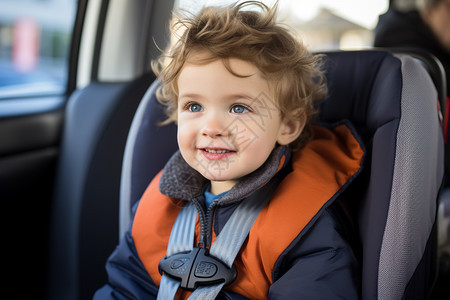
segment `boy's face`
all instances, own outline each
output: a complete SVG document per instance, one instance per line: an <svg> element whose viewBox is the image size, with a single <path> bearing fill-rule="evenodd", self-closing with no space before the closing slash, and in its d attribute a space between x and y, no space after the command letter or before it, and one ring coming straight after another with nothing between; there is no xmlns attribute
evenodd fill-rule
<svg viewBox="0 0 450 300"><path fill-rule="evenodd" d="M280 111L274 101L267 81L257 67L250 63L238 59L230 58L229 63L233 72L247 77L238 77L229 72L221 59L205 64L198 64L186 63L179 76L178 83L179 94L177 111L178 125L178 144L183 157L189 165L211 181L211 192L217 194L229 189L242 177L254 171L264 163L270 154L277 142L284 145L290 143L292 138L286 138L286 132L292 131L292 125L282 120Z"/></svg>

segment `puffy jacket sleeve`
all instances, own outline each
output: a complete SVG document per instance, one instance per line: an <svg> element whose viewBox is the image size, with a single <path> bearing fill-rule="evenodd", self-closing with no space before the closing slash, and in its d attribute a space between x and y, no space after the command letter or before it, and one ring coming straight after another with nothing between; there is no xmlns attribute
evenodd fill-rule
<svg viewBox="0 0 450 300"><path fill-rule="evenodd" d="M281 299L359 299L360 291L360 275L359 264L350 244L351 234L339 205L333 205L325 210L307 232L296 239L280 258L275 266L273 276L274 282L270 288L268 297L270 300Z"/></svg>
<svg viewBox="0 0 450 300"><path fill-rule="evenodd" d="M111 299L156 299L157 292L157 288L139 258L137 254L131 234L131 228L122 239L114 251L107 260L106 267L109 282L96 292L93 298L94 300Z"/></svg>

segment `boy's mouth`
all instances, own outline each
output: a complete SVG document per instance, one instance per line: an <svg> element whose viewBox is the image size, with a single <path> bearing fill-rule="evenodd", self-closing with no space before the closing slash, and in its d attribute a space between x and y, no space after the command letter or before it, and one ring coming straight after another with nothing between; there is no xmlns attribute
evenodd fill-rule
<svg viewBox="0 0 450 300"><path fill-rule="evenodd" d="M218 150L214 149L203 148L205 149L201 149L204 151L210 153L220 154L225 153L234 152L234 151L222 149Z"/></svg>
<svg viewBox="0 0 450 300"><path fill-rule="evenodd" d="M212 160L219 160L224 159L233 154L237 152L236 151L227 149L215 148L200 148L200 149L202 153L207 159Z"/></svg>

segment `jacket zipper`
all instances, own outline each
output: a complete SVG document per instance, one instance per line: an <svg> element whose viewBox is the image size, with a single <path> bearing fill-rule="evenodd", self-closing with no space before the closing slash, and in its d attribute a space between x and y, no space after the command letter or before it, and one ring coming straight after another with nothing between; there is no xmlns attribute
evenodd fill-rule
<svg viewBox="0 0 450 300"><path fill-rule="evenodd" d="M210 249L212 238L213 225L213 221L216 208L216 203L214 202L207 208L206 213L202 204L198 201L198 197L192 200L199 214L200 228L201 229L199 242L197 246L198 247Z"/></svg>

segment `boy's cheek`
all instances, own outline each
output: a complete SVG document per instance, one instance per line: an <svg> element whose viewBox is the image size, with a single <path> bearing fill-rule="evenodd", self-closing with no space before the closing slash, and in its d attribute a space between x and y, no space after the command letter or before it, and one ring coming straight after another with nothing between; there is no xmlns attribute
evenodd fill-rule
<svg viewBox="0 0 450 300"><path fill-rule="evenodd" d="M188 135L189 137L189 133L186 129L186 125L185 127L184 123L179 123L177 129L177 140L180 148L185 147L186 145L186 141Z"/></svg>

